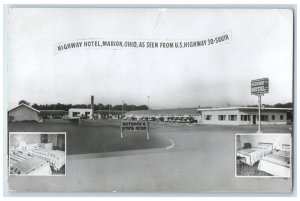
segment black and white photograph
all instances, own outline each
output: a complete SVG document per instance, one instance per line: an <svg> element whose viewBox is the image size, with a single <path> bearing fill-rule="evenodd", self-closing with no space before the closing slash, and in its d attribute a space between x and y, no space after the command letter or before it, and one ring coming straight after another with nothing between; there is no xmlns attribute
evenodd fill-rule
<svg viewBox="0 0 300 201"><path fill-rule="evenodd" d="M65 175L66 159L65 143L66 143L66 133L55 133L21 132L9 132L10 139L9 148L9 175L28 176L54 176Z"/></svg>
<svg viewBox="0 0 300 201"><path fill-rule="evenodd" d="M236 134L236 176L247 177L245 176L254 177L282 177L287 178L291 176L291 169L292 165L291 156L291 138L290 134L269 134Z"/></svg>
<svg viewBox="0 0 300 201"><path fill-rule="evenodd" d="M292 151L292 141L278 139L279 147L275 144L277 139L249 139L243 135L236 137L236 133L274 136L278 133L286 133L293 138L294 111L293 104L294 73L293 56L294 11L290 9L252 9L156 8L22 8L10 7L8 11L8 65L6 70L7 88L7 132L43 132L37 139L25 138L30 135L24 135L8 134L10 174L8 178L9 190L17 192L106 192L113 193L132 192L136 193L169 192L173 193L188 192L196 193L207 192L274 192L289 193L293 187L293 175L286 176L279 168L283 155ZM64 177L32 177L29 185L27 177L16 177L11 174L44 174L44 170L53 175L64 173ZM65 164L53 162L47 156L54 151L66 153ZM263 147L269 151L258 157L247 157L248 152ZM67 139L62 142L50 132L65 132ZM293 159L289 158L285 165L292 169ZM253 179L251 174L265 178ZM28 165L21 165L26 158ZM43 173L38 173L37 164Z"/></svg>

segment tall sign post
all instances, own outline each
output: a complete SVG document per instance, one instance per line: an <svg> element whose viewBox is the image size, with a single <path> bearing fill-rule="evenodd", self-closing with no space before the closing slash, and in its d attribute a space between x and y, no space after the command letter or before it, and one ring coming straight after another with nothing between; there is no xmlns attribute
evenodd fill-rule
<svg viewBox="0 0 300 201"><path fill-rule="evenodd" d="M261 128L261 96L262 96L267 93L269 93L269 78L263 78L259 79L253 80L251 82L251 95L255 95L258 96L258 103L259 107L258 112L258 121L259 119L258 129L257 133L262 133Z"/></svg>

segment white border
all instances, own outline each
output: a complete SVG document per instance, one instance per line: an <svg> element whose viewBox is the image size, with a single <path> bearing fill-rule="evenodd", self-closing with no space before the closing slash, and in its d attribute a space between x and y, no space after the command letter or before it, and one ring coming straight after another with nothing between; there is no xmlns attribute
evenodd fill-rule
<svg viewBox="0 0 300 201"><path fill-rule="evenodd" d="M292 176L293 170L293 166L292 149L292 137L290 133L264 133L260 134L254 133L236 133L235 136L235 146L234 150L235 164L235 178L282 178L286 179L291 178L293 181L293 174ZM237 136L239 135L246 135L255 136L259 135L263 136L278 135L289 135L290 141L290 173L289 177L277 176L238 176L237 173L236 154L237 156Z"/></svg>
<svg viewBox="0 0 300 201"><path fill-rule="evenodd" d="M131 193L124 195L115 196L110 194L76 194L74 193L58 194L50 192L43 194L38 194L32 193L27 195L20 193L17 195L9 194L6 187L3 186L7 185L4 176L0 189L4 200L9 200L14 201L18 200L27 201L40 200L42 195L43 200L52 201L55 195L57 200L72 201L82 200L83 197L88 200L110 200L114 201L119 200L121 196L123 201L133 201L142 199L145 200L166 200L170 201L187 200L199 200L199 198L205 200L222 200L229 201L240 200L242 199L248 201L255 199L256 200L264 200L281 201L284 196L284 200L297 200L297 190L300 192L299 186L296 181L293 182L294 188L292 193L286 194L267 193L231 192L225 194L221 192L217 193L211 193L207 194L203 193L187 194L161 194L155 193L151 195L143 194L145 195ZM153 5L165 4L176 5L180 8L182 3L183 5L196 4L200 5L207 4L214 5L218 8L223 8L230 5L237 6L245 6L247 7L263 5L265 7L271 6L277 3L277 6L290 4L294 4L297 7L300 1L296 0L249 0L242 1L238 0L177 0L170 1L164 0L145 0L141 1L135 0L112 0L108 2L107 0L72 0L74 1L66 0L9 0L3 0L0 11L3 11L3 4L40 4L40 5L44 4L53 5L54 3L58 5L63 6L70 3L74 5L79 4L85 5L94 4L102 5L109 4L111 5L116 4L126 5L135 4L148 4L148 9ZM294 110L295 119L294 133L296 136L297 130L297 116L300 114L297 108L298 99L296 99L298 90L297 82L295 79L294 84L295 107ZM5 103L6 89L2 88L5 86L4 80L6 79L3 75L3 69L0 77L2 86L0 90L4 98L1 99L2 106L0 110L1 111L6 108ZM298 74L296 67L297 65L297 59L294 58L294 78L296 78ZM5 114L1 116L0 124L3 131L5 126L4 117ZM297 50L298 39L294 41L295 49L295 58L299 54ZM3 174L3 167L6 154L2 153L4 155L1 159L1 169ZM295 175L297 179L297 170L299 169L296 157L295 158ZM1 32L2 36L0 40L3 45L6 38L4 38L4 32ZM4 56L3 51L7 50L2 48L0 57L3 62ZM299 27L299 21L297 16L294 17L298 19L295 22L295 28ZM298 138L295 136L293 143L298 144ZM5 151L3 146L7 143L6 139L0 146ZM294 156L295 155L299 154L299 149L295 148ZM0 20L3 26L3 15L0 15ZM20 197L13 197L15 196L22 196ZM297 10L295 12L297 15Z"/></svg>
<svg viewBox="0 0 300 201"><path fill-rule="evenodd" d="M10 148L10 142L11 138L10 135L18 134L20 135L25 134L23 135L32 134L40 135L45 134L54 134L58 135L59 134L63 134L65 137L65 172L64 174L50 175L36 175L18 174L10 174L10 163L9 150L7 154L8 160L8 176L41 176L45 176L49 177L56 176L66 176L67 168L67 160L66 156L67 144L67 137L66 132L9 132L9 137L8 142L9 140L8 149Z"/></svg>

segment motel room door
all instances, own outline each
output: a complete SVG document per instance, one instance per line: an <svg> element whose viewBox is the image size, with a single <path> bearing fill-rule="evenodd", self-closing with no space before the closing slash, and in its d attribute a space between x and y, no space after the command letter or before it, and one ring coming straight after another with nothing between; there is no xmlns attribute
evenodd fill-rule
<svg viewBox="0 0 300 201"><path fill-rule="evenodd" d="M256 122L256 115L253 115L253 123L255 126Z"/></svg>

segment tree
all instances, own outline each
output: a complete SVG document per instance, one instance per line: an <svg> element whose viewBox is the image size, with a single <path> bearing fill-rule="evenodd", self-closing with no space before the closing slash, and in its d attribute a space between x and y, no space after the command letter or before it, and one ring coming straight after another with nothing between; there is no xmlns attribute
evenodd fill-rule
<svg viewBox="0 0 300 201"><path fill-rule="evenodd" d="M94 106L94 110L103 110L104 106L102 103L98 103L100 104L95 104Z"/></svg>
<svg viewBox="0 0 300 201"><path fill-rule="evenodd" d="M38 105L35 103L32 105L32 108L34 108L38 110L40 109Z"/></svg>
<svg viewBox="0 0 300 201"><path fill-rule="evenodd" d="M19 106L21 104L25 104L29 106L30 106L30 103L24 100L20 100L22 101L19 101Z"/></svg>
<svg viewBox="0 0 300 201"><path fill-rule="evenodd" d="M137 110L148 110L148 106L146 105L139 105L141 106L137 106L136 109Z"/></svg>
<svg viewBox="0 0 300 201"><path fill-rule="evenodd" d="M121 111L122 109L122 105L116 105L112 107L112 110L117 110ZM124 106L123 105L123 107L124 107Z"/></svg>
<svg viewBox="0 0 300 201"><path fill-rule="evenodd" d="M288 103L282 104L283 103L278 103L274 105L274 107L279 108L293 108L293 103L289 102Z"/></svg>

